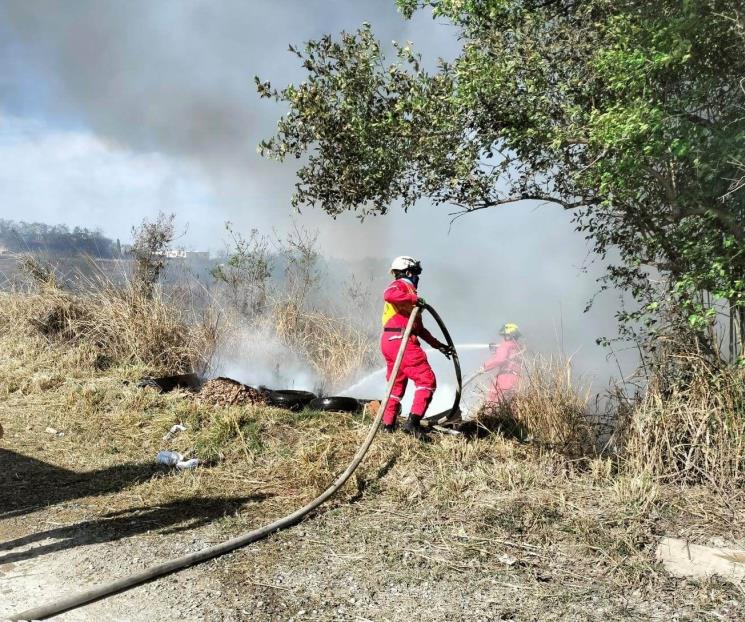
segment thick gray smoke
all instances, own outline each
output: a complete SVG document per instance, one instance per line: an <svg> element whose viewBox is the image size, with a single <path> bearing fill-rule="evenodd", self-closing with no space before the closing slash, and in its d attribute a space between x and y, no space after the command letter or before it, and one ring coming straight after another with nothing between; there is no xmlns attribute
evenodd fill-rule
<svg viewBox="0 0 745 622"><path fill-rule="evenodd" d="M304 78L295 57L287 52L288 45L370 22L382 42L411 40L425 58L452 57L459 50L454 29L421 14L407 23L396 13L393 0L224 0L218 3L205 0L77 0L71 3L54 0L1 0L0 5L0 200L2 217L100 227L109 235L126 237L130 226L160 210L177 212L180 223L190 225L185 242L194 247L219 248L224 220L232 220L238 228L285 229L291 219L289 199L294 181L292 166L263 161L254 152L259 139L271 135L282 109L256 97L252 76L259 75L281 85ZM351 216L332 220L316 212L302 214L299 223L321 228L321 251L327 256L347 258L359 269L361 259L406 254L420 256L425 264L422 292L441 310L459 341L494 341L498 327L507 320L520 323L533 349L576 354L578 368L604 379L615 370L593 339L613 333L616 299L605 297L590 316L581 314L585 303L595 290L596 266L585 272L587 253L584 240L572 230L568 215L555 206L518 205L480 213L459 220L450 232L448 210L423 204L409 214L397 213L360 224ZM388 277L379 273L376 288Z"/></svg>
<svg viewBox="0 0 745 622"><path fill-rule="evenodd" d="M242 170L245 176L247 164L253 160L256 137L269 131L276 112L258 107L251 78L257 73L274 75L283 79L297 77L290 55L285 53L288 42L359 23L359 15L352 17L348 2L247 2L232 0L216 3L194 0L158 1L79 0L74 3L10 1L1 4L0 15L4 24L5 54L15 57L15 73L10 80L23 81L18 71L35 70L48 81L49 97L44 106L50 113L77 120L102 135L139 150L157 150L194 158L209 167Z"/></svg>
<svg viewBox="0 0 745 622"><path fill-rule="evenodd" d="M205 175L214 198L185 215L198 230L189 240L196 244L211 243L227 217L240 224L266 226L287 222L292 178L292 168L265 161L255 154L258 141L270 135L282 110L256 97L253 75L271 78L279 85L304 78L298 62L287 50L289 43L299 43L326 33L358 28L363 21L373 22L383 41L404 40L415 36L427 48L437 47L446 55L450 50L436 42L443 41L456 50L451 31L445 31L424 15L415 23L404 22L397 13L393 1L349 2L345 0L319 0L311 1L227 0L217 3L204 0L79 0L75 2L7 0L0 3L0 98L0 112L23 117L29 110L63 128L86 128L111 145L140 153L163 152L177 161L196 163ZM84 217L84 208L72 205L72 215Z"/></svg>

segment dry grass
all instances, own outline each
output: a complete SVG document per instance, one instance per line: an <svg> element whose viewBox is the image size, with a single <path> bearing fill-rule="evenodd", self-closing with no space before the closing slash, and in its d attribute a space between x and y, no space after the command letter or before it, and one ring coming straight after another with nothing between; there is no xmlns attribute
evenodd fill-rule
<svg viewBox="0 0 745 622"><path fill-rule="evenodd" d="M524 361L519 390L512 399L495 404L486 404L478 416L480 425L487 429L497 429L507 436L530 441L544 448L554 450L568 457L580 457L594 455L596 447L596 434L591 424L588 409L591 396L591 386L580 378L577 382L572 373L571 362L560 358L536 356Z"/></svg>
<svg viewBox="0 0 745 622"><path fill-rule="evenodd" d="M521 560L514 571L535 587L547 575L567 598L596 589L599 581L622 599L642 584L652 593L677 588L652 561L658 534L684 535L702 543L715 536L735 539L745 537L745 500L741 491L712 486L708 478L659 478L666 471L640 468L647 462L661 466L691 455L690 475L705 467L709 473L740 474L731 460L740 429L727 413L739 412L740 384L723 385L718 393L693 388L669 398L682 405L663 416L640 418L630 427L625 446L627 460L621 473L611 458L571 459L588 434L583 425L588 395L573 391L573 380L562 363L547 361L530 368L521 396L514 403L515 417L542 443L538 448L494 435L469 441L444 435L428 446L403 435L381 436L343 492L324 509L332 531L322 535L334 545L341 536L332 519L336 510L350 512L345 529L360 529L360 546L374 546L386 525L385 512L404 517L376 574L401 565L408 572L430 567L434 581L454 569L475 579L505 571L498 555L506 547ZM210 466L181 474L155 470L143 480L125 481L108 491L80 494L86 501L58 508L63 521L75 520L84 515L208 498L261 498L261 503L247 503L223 526L232 532L263 524L293 510L325 488L349 461L367 431L371 419L330 413L292 413L256 405L222 407L201 403L182 393L161 394L134 386L146 367L159 361L132 336L110 338L110 329L93 328L94 317L121 327L135 303L114 299L103 304L95 292L87 299L51 289L27 295L9 294L0 296L0 416L5 428L3 443L13 451L82 473L99 470L100 477L113 477L126 464L150 465L159 449L173 449L205 460ZM174 320L164 299L162 311L134 308L152 324L142 332L155 340L160 333L153 328ZM116 365L104 371L91 364L102 351L116 353ZM38 330L49 309L57 310L51 336ZM185 424L188 429L167 442L162 437L175 422ZM651 401L638 412L651 413L651 405L664 410L666 403ZM698 411L684 410L694 396L701 400ZM727 455L707 443L729 442ZM238 576L250 576L256 565L252 559ZM63 437L44 433L49 426L65 433ZM713 601L732 597L723 587ZM164 352L182 352L166 341ZM708 584L699 589L702 595L714 593ZM683 425L687 433L673 438ZM421 540L411 544L411 533ZM698 594L696 586L684 588Z"/></svg>
<svg viewBox="0 0 745 622"><path fill-rule="evenodd" d="M625 471L632 473L647 473L664 481L691 483L705 483L723 489L740 486L745 482L745 383L740 372L735 370L713 370L696 358L687 361L693 372L686 383L666 383L663 389L657 380L653 380L644 396L626 423L623 438L623 455Z"/></svg>
<svg viewBox="0 0 745 622"><path fill-rule="evenodd" d="M377 354L374 342L368 333L352 320L319 311L303 309L289 300L274 303L268 318L282 343L307 359L322 380L326 388L330 390L342 388L360 369L368 369L374 362Z"/></svg>
<svg viewBox="0 0 745 622"><path fill-rule="evenodd" d="M697 355L688 354L685 361L677 361L667 367L674 369L674 375L653 377L643 395L637 402L619 401L614 423L615 458L625 479L617 490L622 499L628 486L646 490L653 498L655 489L649 482L665 481L680 484L704 484L716 490L730 490L745 483L745 379L738 369L714 369ZM591 393L588 385L574 379L568 362L553 358L538 357L525 362L519 391L511 401L483 408L479 418L480 424L489 429L499 429L502 433L573 458L591 457L597 454L599 437L607 434L605 423L594 421L589 411Z"/></svg>
<svg viewBox="0 0 745 622"><path fill-rule="evenodd" d="M565 453L578 456L590 454L594 447L594 441L588 419L588 406L591 396L591 386L580 379L575 383L570 362L554 357L536 357L525 362L520 391L513 405L514 416L536 439Z"/></svg>
<svg viewBox="0 0 745 622"><path fill-rule="evenodd" d="M679 607L682 600L708 610L732 602L734 589L718 584L680 586L653 563L653 549L659 533L683 534L701 543L718 534L732 539L745 536L745 500L742 494L724 497L706 488L665 485L648 476L617 475L610 459L598 458L582 463L495 435L471 441L445 436L426 446L404 435L380 436L352 480L310 523L221 563L227 586L253 581L272 584L277 573L299 572L293 592L303 594L300 586L319 580L318 593L329 596L329 571L355 577L361 590L385 590L378 577L404 584L408 577L426 578L443 593L481 592L480 583L493 578L549 598L551 607L584 599L589 612L597 595L634 602L637 589L655 604L662 594L677 594L667 607ZM366 434L370 418L330 413L295 413L257 406L220 407L198 402L185 393L160 394L134 385L144 368L124 365L97 372L72 352L86 346L80 343L56 343L38 334L23 337L3 332L0 347L9 355L0 359L0 419L6 427L5 448L78 473L63 494L76 502L53 505L44 487L24 491L24 502L46 508L44 516L55 523L70 524L147 508L193 507L207 500L223 499L231 510L219 525L225 537L266 523L292 511L324 489L346 465ZM160 449L172 449L207 460L211 465L189 472L157 470L152 459ZM187 430L165 442L162 438L174 423L186 424ZM139 465L153 469L133 480L127 468ZM14 495L15 480L7 477L3 494ZM332 557L318 567L317 546ZM540 619L542 597L531 600ZM401 605L400 596L385 610L386 615ZM46 434L49 425L65 436ZM247 598L253 605L267 598ZM504 557L517 561L505 567ZM196 506L190 515L200 517Z"/></svg>
<svg viewBox="0 0 745 622"><path fill-rule="evenodd" d="M113 469L130 463L151 463L157 450L170 449L203 459L212 466L185 473L162 473L101 496L87 499L84 508L117 511L135 505L156 506L189 499L263 497L260 507L247 505L240 519L230 521L233 530L257 525L290 512L323 490L346 465L366 433L371 419L332 413L295 413L259 406L218 407L200 403L183 393L161 394L121 382L139 377L141 367L118 367L117 375L80 371L78 377L51 377L45 369L72 364L59 352L40 363L17 352L16 369L11 372L7 362L0 364L0 380L11 374L28 376L30 383L0 399L0 417L6 425L5 443L21 452L42 450L44 461L74 470ZM329 505L326 510L363 498L372 501L374 507L427 516L442 529L468 531L472 539L446 539L449 563L460 564L472 557L473 538L487 543L496 537L518 542L543 554L571 556L587 572L610 573L619 585L634 586L640 577L653 578L657 572L651 562L656 530L675 533L685 528L701 537L745 535L745 513L702 514L716 497L699 489L664 486L647 475L615 475L611 460L598 458L584 464L495 435L471 441L444 436L428 447L404 435L381 436L351 481ZM174 423L185 424L188 429L167 442L162 437ZM741 494L726 501L733 507L745 507ZM50 436L43 431L49 426L64 432L64 437Z"/></svg>
<svg viewBox="0 0 745 622"><path fill-rule="evenodd" d="M149 371L174 373L203 368L211 358L217 338L217 325L209 316L193 317L178 300L169 299L162 290L156 290L152 298L146 298L132 283L116 286L106 279L86 282L85 293L73 293L49 284L40 285L36 291L0 293L0 330L21 339L25 337L42 336L51 344L63 345L75 349L89 359L90 364L100 368L122 364L144 365Z"/></svg>

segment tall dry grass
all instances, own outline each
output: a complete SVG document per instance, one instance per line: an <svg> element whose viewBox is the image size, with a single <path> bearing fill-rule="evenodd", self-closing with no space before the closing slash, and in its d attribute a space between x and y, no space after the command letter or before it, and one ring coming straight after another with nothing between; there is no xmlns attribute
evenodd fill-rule
<svg viewBox="0 0 745 622"><path fill-rule="evenodd" d="M332 413L294 413L256 406L219 407L198 402L178 391L164 395L123 384L118 376L87 369L72 379L58 363L64 351L85 347L116 353L120 360L143 360L153 356L123 324L140 326L141 338L157 339L161 329L176 317L167 309L172 299L157 291L150 314L123 292L90 291L83 296L50 289L27 293L0 294L0 344L6 356L0 358L0 416L6 429L6 440L39 449L42 460L80 471L151 462L159 449L172 449L206 460L209 467L186 473L161 474L127 486L126 490L85 500L73 506L122 510L144 502L154 507L179 500L257 496L262 502L247 504L240 512L241 527L255 526L292 511L320 492L345 467L366 434L370 419ZM501 563L494 554L500 540L539 553L535 563L543 569L558 554L571 555L573 576L599 571L603 581L616 581L627 590L637 589L641 578L654 576L649 555L660 529L675 533L678 522L690 531L692 525L709 535L745 533L745 513L732 512L713 523L707 508L724 500L738 510L744 500L722 494L663 485L654 474L630 472L649 459L640 453L636 464L627 458L628 472L618 473L610 458L565 459L586 436L581 415L587 411L588 389L572 375L565 361L538 359L527 363L522 392L512 404L513 414L537 441L558 451L539 451L496 434L471 440L444 435L427 445L400 433L378 437L365 461L329 507L372 498L372 504L355 503L355 520L386 521L386 511L431 517L433 526L426 538L444 534L437 555L465 565L477 559L479 572L492 577ZM734 384L720 399L720 414L739 405L740 385ZM664 436L641 433L624 446L626 452L650 451L644 443ZM41 363L34 349L39 341L47 344L54 355ZM166 441L164 435L174 423L185 423L187 430ZM159 342L172 355L192 351L182 345ZM47 425L66 432L63 437L44 434ZM22 376L34 376L18 390L11 386ZM658 391L660 408L665 408L668 397ZM411 530L401 529L401 541L411 538ZM192 332L176 332L189 344ZM183 322L190 325L188 313L181 310ZM690 402L693 390L679 397ZM720 442L722 436L710 436L710 443ZM110 335L117 325L124 335Z"/></svg>
<svg viewBox="0 0 745 622"><path fill-rule="evenodd" d="M354 377L359 370L368 368L374 364L377 353L370 335L357 323L351 319L333 315L319 310L307 310L289 300L273 303L271 310L271 322L276 333L283 344L305 357L326 386L331 389L339 388Z"/></svg>
<svg viewBox="0 0 745 622"><path fill-rule="evenodd" d="M254 229L246 238L228 226L233 243L229 260L211 271L216 281L215 298L223 308L226 319L236 334L245 333L264 336L276 341L302 361L316 378L321 389L328 392L340 389L354 379L360 370L370 368L376 361L376 335L370 330L369 317L361 308L378 307L377 296L374 301L367 290L355 281L347 289L335 287L333 298L329 297L325 279L328 275L320 263L321 255L318 245L318 232L294 225L286 238L277 238L273 242ZM284 267L281 277L272 271L276 263ZM244 353L249 359L253 353L249 351Z"/></svg>
<svg viewBox="0 0 745 622"><path fill-rule="evenodd" d="M489 428L497 428L504 433L572 457L589 456L595 454L596 440L595 430L590 420L589 407L591 396L591 387L583 378L575 379L570 360L554 357L535 356L524 359L519 388L515 395L499 403L485 404L479 416L480 425Z"/></svg>
<svg viewBox="0 0 745 622"><path fill-rule="evenodd" d="M745 383L741 370L735 368L713 369L701 358L688 356L686 382L670 382L663 378L653 377L644 395L628 417L624 425L622 455L625 471L632 473L644 472L665 481L685 483L703 483L725 488L745 484Z"/></svg>
<svg viewBox="0 0 745 622"><path fill-rule="evenodd" d="M48 271L34 268L29 271L37 284L33 290L0 293L0 329L6 337L17 336L18 351L30 345L24 338L33 337L50 347L73 345L87 354L79 357L99 368L121 364L139 365L156 372L181 372L203 369L213 354L217 338L217 322L207 313L196 311L176 293L156 288L151 299L129 283L118 285L101 276L85 281L76 293L62 288ZM721 488L745 483L745 380L737 369L714 370L703 360L689 354L685 360L675 362L674 382L663 376L654 377L639 401L618 411L618 459L627 477L636 475L683 483L704 483ZM597 431L590 417L590 383L573 375L570 362L556 357L536 357L525 359L520 390L512 400L481 412L481 426L499 430L571 458L596 456ZM368 367L377 357L373 338L360 323L282 298L272 300L267 312L256 321L266 322L285 345L302 355L330 389L343 385L357 370Z"/></svg>
<svg viewBox="0 0 745 622"><path fill-rule="evenodd" d="M97 366L102 367L118 364L134 364L143 366L154 372L176 373L204 369L212 357L217 337L217 322L208 312L193 312L182 302L156 287L150 298L130 282L118 286L102 277L87 280L79 293L62 289L53 282L42 283L32 290L0 293L0 330L20 336L42 336L50 344L73 344L89 348Z"/></svg>
<svg viewBox="0 0 745 622"><path fill-rule="evenodd" d="M660 481L682 484L704 484L721 490L741 486L745 481L745 380L742 370L733 367L715 368L697 353L678 353L652 376L643 392L635 401L617 400L611 415L616 462L624 479L619 486ZM571 458L595 456L600 448L600 438L608 436L608 421L599 421L591 411L591 389L589 383L573 378L570 361L549 357L536 357L525 360L519 390L512 399L485 407L479 417L480 425L552 450Z"/></svg>

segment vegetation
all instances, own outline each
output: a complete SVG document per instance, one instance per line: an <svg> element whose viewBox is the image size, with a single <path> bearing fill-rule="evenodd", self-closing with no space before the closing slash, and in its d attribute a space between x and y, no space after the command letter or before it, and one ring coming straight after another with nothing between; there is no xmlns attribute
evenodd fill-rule
<svg viewBox="0 0 745 622"><path fill-rule="evenodd" d="M230 223L225 224L232 241L232 246L229 250L227 261L214 267L210 273L215 280L226 287L228 303L241 314L250 318L265 311L267 300L267 283L270 277L273 263L267 239L254 228L247 238L235 231Z"/></svg>
<svg viewBox="0 0 745 622"><path fill-rule="evenodd" d="M174 224L175 214L165 214L161 212L155 221L151 222L144 218L140 226L132 229L133 241L131 253L135 261L134 282L137 289L147 298L152 298L156 286L166 266L167 258L166 254L175 236L175 228Z"/></svg>
<svg viewBox="0 0 745 622"><path fill-rule="evenodd" d="M115 243L100 232L78 227L71 229L65 225L50 225L39 223L16 222L9 220L0 219L0 250L4 250L14 253L42 253L54 256L86 255L97 258L110 258L118 253Z"/></svg>
<svg viewBox="0 0 745 622"><path fill-rule="evenodd" d="M261 143L261 153L272 158L306 158L299 170L294 203L318 205L332 216L349 209L363 216L385 213L397 201L406 209L422 198L453 205L463 213L526 200L553 203L574 211L577 229L590 239L596 253L610 263L604 286L617 286L632 296L637 306L618 314L624 327L632 333L640 328L648 344L670 330L688 329L710 360L736 362L745 347L745 194L741 190L741 157L745 143L745 91L740 87L745 68L741 6L736 0L647 1L573 0L398 0L405 17L424 7L455 27L463 49L453 63L439 62L436 72L425 71L421 58L408 46L397 46L395 60L386 60L369 24L336 40L329 35L293 51L301 61L308 77L300 84L278 90L257 78L258 93L290 106L274 137ZM730 317L729 348L718 349L717 313Z"/></svg>
<svg viewBox="0 0 745 622"><path fill-rule="evenodd" d="M610 433L618 427L613 423L614 416L591 415L592 384L573 377L571 361L553 357L538 356L526 357L523 363L520 391L514 400L498 404L486 403L479 414L479 425L509 437L528 442L570 458L586 458L608 453ZM488 391L483 384L475 390L477 396L484 400ZM492 378L487 378L487 385L491 383Z"/></svg>
<svg viewBox="0 0 745 622"><path fill-rule="evenodd" d="M716 486L700 475L707 463L695 457L683 478L666 478L681 462L669 461L661 473L609 457L566 456L549 443L523 443L494 434L470 441L441 435L429 446L402 435L380 436L352 481L310 524L278 535L245 554L228 557L214 568L226 588L235 586L259 620L314 606L321 620L337 616L339 608L368 619L385 612L421 612L421 599L409 593L427 581L430 619L463 619L515 611L540 619L561 619L561 614L596 620L598 607L611 619L740 619L745 612L739 588L721 579L690 583L667 576L654 561L654 548L660 533L681 533L694 542L745 537L743 488L718 480ZM93 354L102 333L74 332L50 337L37 322L39 304L59 304L60 293L50 288L32 295L2 294L0 306L0 414L5 430L5 458L20 450L45 468L45 477L57 477L56 486L29 486L22 469L8 468L0 475L2 507L22 510L20 517L4 519L3 527L27 535L22 513L31 511L56 525L73 525L98 542L120 537L109 521L122 519L128 537L150 533L140 559L150 564L155 535L167 535L172 547L184 536L189 550L200 540L217 541L278 518L315 496L347 463L366 432L370 420L338 413L295 413L257 406L211 407L180 391L166 394L136 387L136 379L151 369L137 344L119 353L103 371ZM528 404L556 406L525 420L535 433L553 433L557 442L570 440L566 423L585 405L583 395L571 395L564 367L531 371L536 380L521 407L526 418ZM207 465L188 473L160 473L151 460L159 449L173 449L205 460ZM639 430L631 436L640 449L666 461L665 450L681 446L658 432L659 426ZM160 331L143 330L152 342L144 351L173 352ZM178 332L183 350L200 351L198 332ZM112 324L126 343L131 333L127 321ZM176 422L187 429L166 442L162 437ZM94 297L87 309L88 314L109 303ZM163 301L165 313L155 314L161 321L178 312ZM200 530L206 522L220 527L205 537ZM473 606L463 610L462 599L473 599ZM387 602L391 581L397 588ZM496 604L484 595L500 595ZM57 469L69 470L61 481ZM111 315L97 318L111 324Z"/></svg>
<svg viewBox="0 0 745 622"><path fill-rule="evenodd" d="M745 538L743 383L735 374L714 393L707 381L689 386L654 383L640 403L625 402L609 451L600 455L588 413L589 394L561 361L529 361L524 389L497 423L506 432L505 414L520 426L517 440L495 432L472 440L440 436L429 446L400 434L378 438L353 480L313 521L310 540L302 528L278 535L251 552L221 562L220 582L250 596L254 619L275 619L281 610L301 611L322 592L323 602L313 605L323 616L342 607L371 619L370 598L379 611L415 611L421 601L402 596L411 577L437 585L428 602L451 619L463 619L462 598L474 598L477 610L487 618L494 606L483 599L497 580L522 594L519 610L547 620L557 601L580 618L594 619L599 599L612 619L640 619L651 605L663 620L682 613L681 619L739 619L744 614L739 588L721 579L689 584L668 576L653 560L659 533L684 535L694 542ZM218 341L212 313L193 312L178 292L155 287L149 299L134 285L116 286L104 280L87 283L78 294L62 289L43 267L27 270L35 279L31 290L0 293L0 418L5 429L3 456L12 463L0 476L0 504L12 513L2 526L26 535L23 513L31 511L55 524L74 525L91 538L108 541L116 520L126 521L126 534L167 533L172 547L179 530L188 528L190 546L204 524L220 525L206 540L222 539L287 514L327 486L348 461L368 429L369 418L337 413L294 413L253 405L221 407L203 403L184 391L163 394L136 386L142 374L188 370L208 359ZM285 315L254 317L253 330L271 318L273 329L323 365L328 379L361 363L333 357L369 351L369 338L353 349L345 318L284 305ZM151 461L159 449L172 449L204 460L196 472L161 473ZM31 463L56 485L30 487L23 474ZM257 585L274 585L278 574L291 588L268 600ZM382 602L390 580L398 586L394 601ZM187 429L166 441L163 435L177 422ZM327 593L330 581L341 586L331 602ZM357 583L346 594L349 576Z"/></svg>
<svg viewBox="0 0 745 622"><path fill-rule="evenodd" d="M690 355L685 367L694 369L689 382L667 386L655 378L650 387L625 423L620 438L625 471L629 473L645 473L660 480L679 482L698 482L719 490L745 485L745 384L739 371L733 369L714 371L706 359Z"/></svg>
<svg viewBox="0 0 745 622"><path fill-rule="evenodd" d="M278 89L257 77L258 93L288 106L275 134L259 147L266 157L301 159L294 203L316 205L331 215L353 210L361 217L386 213L397 202L406 210L421 199L455 206L457 215L527 200L550 203L573 211L576 226L608 266L601 287L618 287L634 304L618 311L623 336L641 339L645 384L640 394L617 403L619 468L653 477L731 485L742 481L742 377L737 369L745 349L745 200L741 155L745 148L745 53L744 25L740 3L733 0L646 1L501 0L397 0L405 19L424 8L454 27L463 48L452 62L439 61L432 72L410 46L396 45L394 59L386 58L368 23L355 32L321 38L291 49L308 75L302 83ZM586 402L571 386L534 372L528 388L506 413L517 426L552 446L580 448L588 444L580 435Z"/></svg>
<svg viewBox="0 0 745 622"><path fill-rule="evenodd" d="M285 237L271 240L254 229L246 238L227 225L232 241L226 261L211 271L217 286L214 292L214 299L223 311L225 322L237 333L252 335L260 334L264 340L275 341L304 362L317 379L317 389L327 392L344 389L361 371L376 365L375 344L377 327L372 331L365 314L357 314L346 309L347 298L353 299L361 290L343 292L343 300L338 296L331 299L323 293L327 277L317 243L317 233L297 226ZM244 353L236 353L236 358L246 358ZM369 307L372 301L367 297L364 305ZM359 306L350 300L353 310ZM245 344L237 343L237 348L245 348Z"/></svg>
<svg viewBox="0 0 745 622"><path fill-rule="evenodd" d="M647 381L637 396L620 393L606 407L608 418L594 422L590 390L558 359L527 360L520 389L513 401L482 413L475 438L439 436L429 445L397 433L378 439L350 484L313 521L313 539L297 529L226 561L228 586L253 581L290 564L295 591L320 581L325 601L309 596L322 615L365 619L380 615L384 581L418 581L416 598L383 604L409 617L515 619L517 608L488 609L494 588L514 590L521 616L532 619L743 619L742 587L723 581L685 582L667 576L653 560L660 534L678 534L698 543L745 538L745 175L741 157L745 141L745 23L736 0L586 0L397 0L406 19L425 7L454 26L463 45L458 58L429 72L409 46L397 46L394 60L386 60L370 26L293 49L308 73L306 82L279 90L257 79L259 93L289 105L275 136L260 145L265 156L302 159L294 202L316 204L333 216L350 209L362 217L385 213L399 201L405 210L421 199L454 205L461 214L526 200L552 203L574 212L576 225L609 264L603 287L619 287L636 302L618 315L628 335L643 338ZM148 530L186 506L197 518L201 499L229 501L232 515L221 527L234 532L268 522L317 495L347 463L366 432L369 419L335 413L291 413L256 405L221 407L200 402L184 391L162 394L135 386L142 374L203 371L225 343L241 348L240 331L278 342L309 364L327 389L339 388L375 359L374 333L365 317L350 317L324 298L322 261L314 233L298 229L273 243L254 230L246 238L232 229L229 259L211 272L217 288L195 302L190 286L161 287L168 249L175 235L173 214L134 229L134 276L120 285L100 275L66 288L53 269L30 254L19 259L30 287L0 293L0 413L11 458L49 474L66 469L68 480L57 486L30 486L12 465L0 474L0 508L40 512L65 526L97 513L110 518L156 508L159 516L139 522ZM12 250L87 253L103 240L87 230L0 222L0 243ZM204 461L195 472L154 474L153 456L160 448L184 451ZM329 576L336 571L340 593L354 579L372 594L364 604L352 585L350 609L334 601L329 614ZM286 618L292 602L284 584L256 614ZM354 281L348 291L352 309L368 294ZM186 426L176 437L165 433L177 422Z"/></svg>
<svg viewBox="0 0 745 622"><path fill-rule="evenodd" d="M188 298L179 296L178 290L167 294L159 287L146 296L137 284L129 281L122 285L115 284L103 276L87 279L78 292L62 289L49 267L36 263L31 275L41 275L27 291L0 292L0 330L20 340L29 339L32 347L64 352L84 367L88 364L99 370L119 365L138 365L153 373L176 373L205 369L211 360L217 339L217 327L209 311L190 308Z"/></svg>

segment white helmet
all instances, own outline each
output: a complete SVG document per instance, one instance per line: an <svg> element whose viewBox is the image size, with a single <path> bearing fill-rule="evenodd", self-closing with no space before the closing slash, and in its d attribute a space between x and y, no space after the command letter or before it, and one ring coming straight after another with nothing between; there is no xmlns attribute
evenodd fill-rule
<svg viewBox="0 0 745 622"><path fill-rule="evenodd" d="M416 274L422 273L421 263L417 260L408 256L400 256L393 259L390 269L390 273L399 272L403 272L410 270Z"/></svg>

